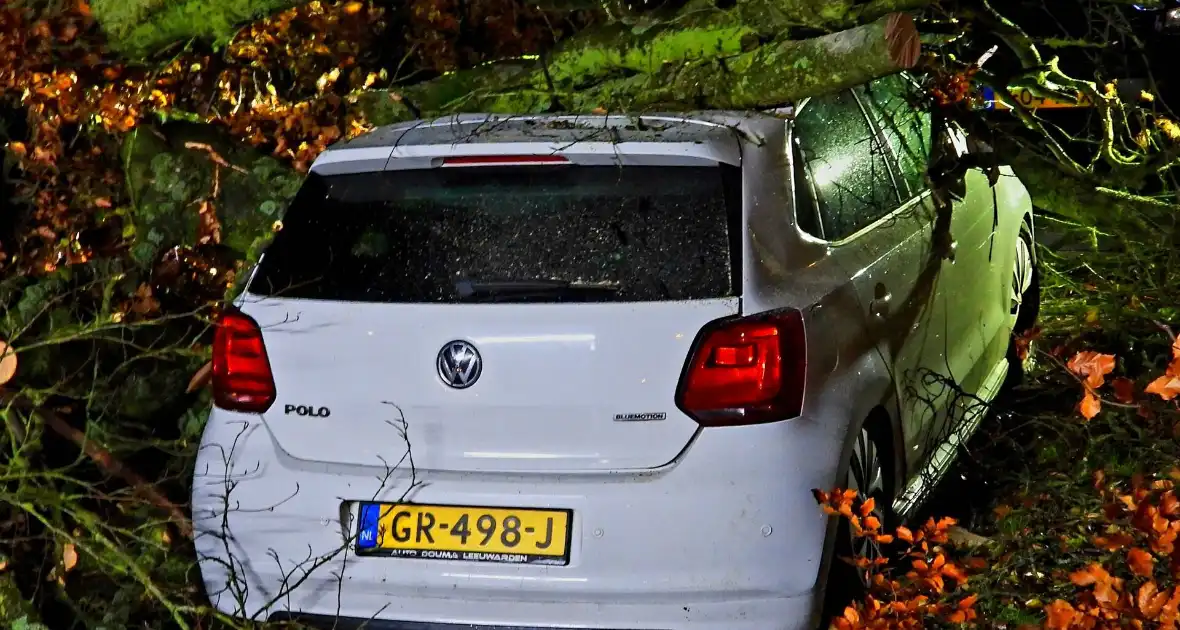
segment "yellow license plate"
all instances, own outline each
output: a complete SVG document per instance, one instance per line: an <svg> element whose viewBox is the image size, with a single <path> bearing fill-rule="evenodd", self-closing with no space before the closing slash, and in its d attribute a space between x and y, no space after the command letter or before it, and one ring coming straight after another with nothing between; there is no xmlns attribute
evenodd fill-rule
<svg viewBox="0 0 1180 630"><path fill-rule="evenodd" d="M523 508L491 508L466 506L377 503L360 503L356 551L361 554L427 559L524 564L566 565L569 561L570 525L572 514L571 510L543 510Z"/></svg>
<svg viewBox="0 0 1180 630"><path fill-rule="evenodd" d="M1077 92L1077 103L1056 100L1034 95L1028 88L1011 88L1010 93L1010 100L1020 102L1025 108L1034 109L1085 108L1095 107L1089 96L1081 92ZM999 110L1012 109L1012 105L996 98L995 108Z"/></svg>

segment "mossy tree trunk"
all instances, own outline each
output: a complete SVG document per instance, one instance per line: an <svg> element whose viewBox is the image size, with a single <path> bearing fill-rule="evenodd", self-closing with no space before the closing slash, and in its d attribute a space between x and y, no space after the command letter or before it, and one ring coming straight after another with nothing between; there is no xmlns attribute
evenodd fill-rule
<svg viewBox="0 0 1180 630"><path fill-rule="evenodd" d="M807 39L765 42L754 28L742 25L701 26L671 30L623 42L598 35L565 47L550 58L491 65L454 73L394 91L375 91L360 96L360 104L371 123L381 124L460 112L529 113L544 111L588 112L598 110L618 112L689 109L752 109L767 108L857 85L914 66L920 53L919 35L909 14L893 13L858 27Z"/></svg>

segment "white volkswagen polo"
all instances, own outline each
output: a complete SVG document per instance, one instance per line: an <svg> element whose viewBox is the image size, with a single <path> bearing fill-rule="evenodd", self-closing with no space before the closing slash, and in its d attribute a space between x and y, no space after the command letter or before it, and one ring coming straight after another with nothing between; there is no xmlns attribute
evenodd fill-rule
<svg viewBox="0 0 1180 630"><path fill-rule="evenodd" d="M968 159L955 128L932 130L929 116L905 106L906 79L898 76L771 114L704 113L672 116L463 116L382 128L321 154L235 307L220 315L214 351L214 405L205 430L192 498L202 573L213 604L227 613L256 618L296 618L333 628L590 628L688 630L783 630L810 627L830 580L844 579L830 559L852 544L817 508L810 489L849 485L874 498L887 522L908 515L981 419L977 409L956 408L948 388L928 392L931 378L943 378L985 401L994 396L1008 370L1009 336L1036 317L1030 197L1006 167L994 187L977 168L952 174L953 214L937 213L926 175L933 143L943 162ZM954 241L941 253L931 245L949 233Z"/></svg>

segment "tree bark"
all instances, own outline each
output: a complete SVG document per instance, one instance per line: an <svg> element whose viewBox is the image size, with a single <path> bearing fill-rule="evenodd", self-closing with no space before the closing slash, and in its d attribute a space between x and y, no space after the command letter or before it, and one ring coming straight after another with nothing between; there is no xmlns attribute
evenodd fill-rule
<svg viewBox="0 0 1180 630"><path fill-rule="evenodd" d="M713 61L666 67L639 80L628 79L611 86L606 94L582 96L581 103L587 106L596 101L607 101L598 105L613 110L640 110L682 103L695 103L710 109L756 109L785 104L809 97L846 89L915 66L920 54L920 40L911 15L894 13L869 24L808 40L780 42L729 58L719 58Z"/></svg>
<svg viewBox="0 0 1180 630"><path fill-rule="evenodd" d="M458 72L396 91L377 91L362 95L357 102L373 125L465 112L534 113L549 111L587 112L601 109L624 112L696 109L756 109L776 106L858 85L914 66L920 54L919 34L909 14L894 13L859 27L805 40L761 43L751 30L743 27L693 28L663 33L633 47L587 45L558 52L553 60L519 61Z"/></svg>

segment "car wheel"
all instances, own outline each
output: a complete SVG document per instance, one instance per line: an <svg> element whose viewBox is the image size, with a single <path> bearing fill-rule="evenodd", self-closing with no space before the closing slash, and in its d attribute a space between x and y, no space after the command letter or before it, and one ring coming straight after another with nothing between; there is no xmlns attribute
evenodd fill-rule
<svg viewBox="0 0 1180 630"><path fill-rule="evenodd" d="M847 519L840 518L824 604L824 622L841 614L844 608L867 593L871 585L871 572L849 564L845 559L860 558L877 559L885 556L885 550L877 541L855 536ZM872 513L882 524L881 533L890 533L895 521L892 509L892 497L891 484L886 474L888 455L867 427L862 429L857 437L849 463L847 488L858 492L860 502L873 498L875 504Z"/></svg>
<svg viewBox="0 0 1180 630"><path fill-rule="evenodd" d="M866 501L871 498L874 502L873 514L884 527L890 520L887 516L889 500L885 490L885 477L881 453L866 428L862 430L854 446L848 478L848 488L857 490L860 501ZM847 536L849 546L853 553L853 557L875 560L883 556L881 545L870 538L854 536L850 527ZM857 570L857 577L861 586L867 589L871 584L869 579L871 574L868 570Z"/></svg>
<svg viewBox="0 0 1180 630"><path fill-rule="evenodd" d="M1032 353L1030 348L1022 359L1015 343L1016 338L1029 332L1035 325L1039 314L1040 300L1040 273L1035 261L1034 244L1031 228L1027 222L1022 221L1015 251L1015 257L1007 300L1013 339L1008 351L1009 371L1007 380L1009 384L1019 384L1031 362Z"/></svg>
<svg viewBox="0 0 1180 630"><path fill-rule="evenodd" d="M1026 221L1022 222L1017 242L1009 295L1009 313L1013 321L1013 330L1017 335L1032 328L1036 321L1039 309L1039 271L1035 263L1034 246L1031 230Z"/></svg>

